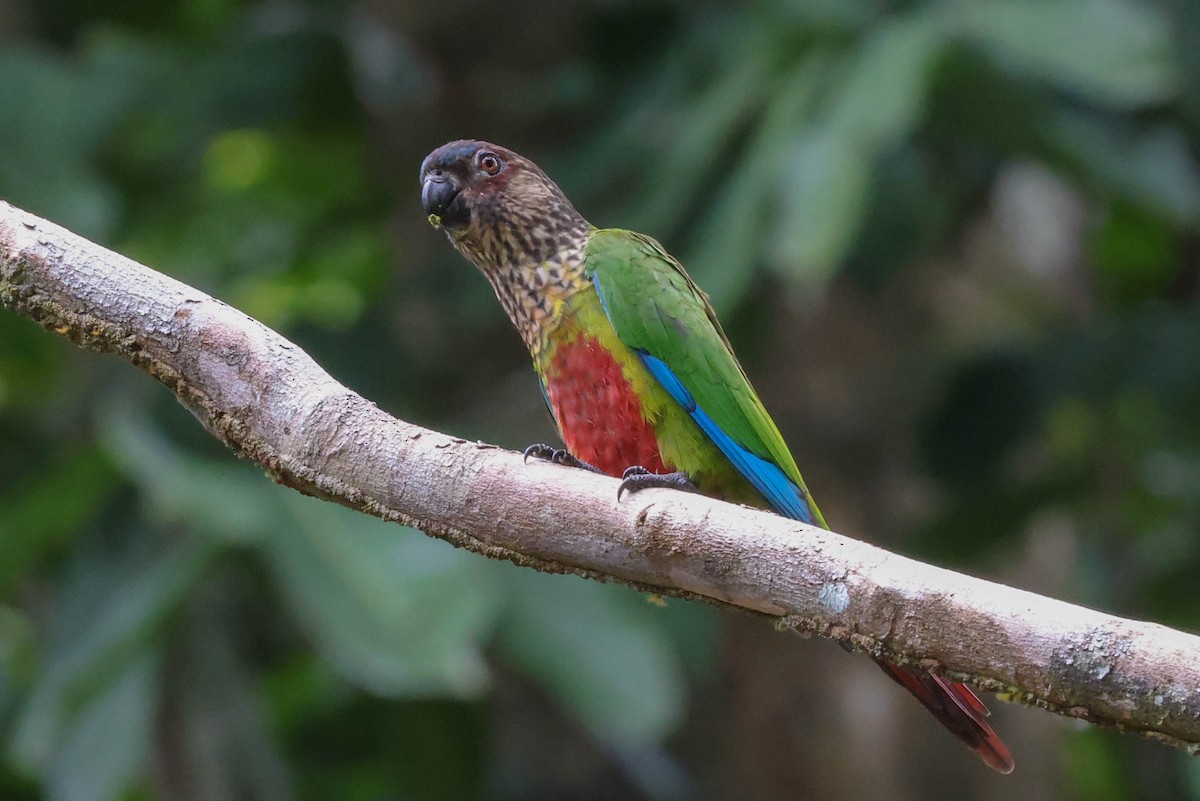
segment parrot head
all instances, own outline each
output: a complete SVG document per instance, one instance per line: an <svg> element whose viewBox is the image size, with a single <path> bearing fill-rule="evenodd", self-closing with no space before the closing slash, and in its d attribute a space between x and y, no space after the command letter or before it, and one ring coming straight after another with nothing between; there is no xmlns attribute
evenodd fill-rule
<svg viewBox="0 0 1200 801"><path fill-rule="evenodd" d="M486 273L544 263L561 250L567 239L577 237L589 227L555 183L533 162L506 148L478 140L456 140L433 150L424 160L420 169L421 201L432 225L446 232L452 244Z"/></svg>

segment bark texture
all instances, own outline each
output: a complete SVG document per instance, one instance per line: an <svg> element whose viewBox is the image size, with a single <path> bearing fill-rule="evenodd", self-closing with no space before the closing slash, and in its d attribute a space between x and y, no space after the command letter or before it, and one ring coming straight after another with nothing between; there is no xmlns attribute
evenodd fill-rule
<svg viewBox="0 0 1200 801"><path fill-rule="evenodd" d="M646 591L706 600L774 617L781 627L820 634L904 664L917 665L1058 713L1142 734L1200 754L1200 637L1151 623L1123 619L911 560L858 541L763 512L677 492L650 489L616 502L617 480L547 464L523 464L520 455L399 421L337 382L297 346L229 305L0 201L0 304L81 345L125 358L166 385L214 436L291 488L419 529L476 553L547 571L618 581Z"/></svg>

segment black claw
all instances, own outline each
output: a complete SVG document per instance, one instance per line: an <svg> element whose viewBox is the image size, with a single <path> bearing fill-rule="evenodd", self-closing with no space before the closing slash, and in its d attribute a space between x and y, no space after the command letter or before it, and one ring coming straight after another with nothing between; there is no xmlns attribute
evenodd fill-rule
<svg viewBox="0 0 1200 801"><path fill-rule="evenodd" d="M619 485L617 498L619 502L625 492L634 492L648 488L665 488L688 492L698 492L698 488L690 479L686 473L680 472L665 474L655 474L641 466L632 466L623 471L621 484Z"/></svg>
<svg viewBox="0 0 1200 801"><path fill-rule="evenodd" d="M568 451L545 444L535 443L526 448L523 455L526 462L532 457L563 466L584 469L592 472L601 473L598 468L571 455Z"/></svg>
<svg viewBox="0 0 1200 801"><path fill-rule="evenodd" d="M625 491L634 492L641 488L637 483L637 477L652 475L648 469L639 465L633 465L626 468L622 474L622 481L618 488L617 499L619 503Z"/></svg>
<svg viewBox="0 0 1200 801"><path fill-rule="evenodd" d="M552 460L556 449L549 445L541 443L530 444L524 451L522 455L526 464L531 457L543 460Z"/></svg>

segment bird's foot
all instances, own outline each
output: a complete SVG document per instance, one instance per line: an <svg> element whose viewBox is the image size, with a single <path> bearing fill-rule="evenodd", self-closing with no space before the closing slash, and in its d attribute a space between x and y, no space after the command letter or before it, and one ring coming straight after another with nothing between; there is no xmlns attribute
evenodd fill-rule
<svg viewBox="0 0 1200 801"><path fill-rule="evenodd" d="M526 463L530 457L569 467L579 468L598 473L603 472L594 466L571 455L568 451L545 444L537 443L529 446L524 450L523 455Z"/></svg>
<svg viewBox="0 0 1200 801"><path fill-rule="evenodd" d="M634 466L627 468L622 475L622 481L618 489L618 502L625 491L634 492L648 488L663 488L674 489L687 492L698 492L699 490L686 473L678 472L663 474L656 474L641 466Z"/></svg>

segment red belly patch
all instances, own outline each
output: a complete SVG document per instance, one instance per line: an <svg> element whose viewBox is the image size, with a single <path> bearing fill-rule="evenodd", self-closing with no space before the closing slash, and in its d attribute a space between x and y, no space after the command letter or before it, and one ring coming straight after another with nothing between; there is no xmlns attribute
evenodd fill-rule
<svg viewBox="0 0 1200 801"><path fill-rule="evenodd" d="M598 340L584 336L557 346L545 376L548 397L568 451L606 473L618 477L628 466L639 465L655 473L673 472L674 468L663 463L653 426L642 416L642 405L620 366Z"/></svg>

